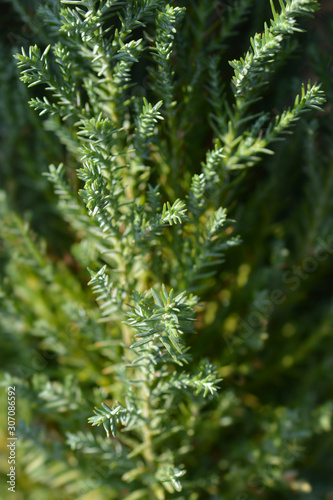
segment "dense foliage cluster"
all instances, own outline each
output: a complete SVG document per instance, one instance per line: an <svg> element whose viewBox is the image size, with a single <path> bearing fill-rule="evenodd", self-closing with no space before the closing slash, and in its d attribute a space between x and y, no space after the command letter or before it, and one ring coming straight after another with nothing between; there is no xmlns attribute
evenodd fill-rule
<svg viewBox="0 0 333 500"><path fill-rule="evenodd" d="M329 112L333 99L331 47L333 24L327 3L314 0L247 0L222 1L108 0L6 0L1 22L6 33L1 42L1 151L3 188L0 192L1 289L2 387L17 387L17 499L169 500L331 499L333 393L330 379L333 367L332 334L333 312L330 284L333 267L332 207L333 177L332 121ZM8 467L6 458L0 464L5 477Z"/></svg>

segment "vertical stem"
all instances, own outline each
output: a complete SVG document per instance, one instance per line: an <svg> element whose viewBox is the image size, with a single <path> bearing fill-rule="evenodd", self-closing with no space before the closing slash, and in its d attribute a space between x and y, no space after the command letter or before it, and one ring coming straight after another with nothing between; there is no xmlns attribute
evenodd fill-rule
<svg viewBox="0 0 333 500"><path fill-rule="evenodd" d="M142 389L142 396L143 400L142 407L144 420L144 424L142 430L143 442L145 445L142 455L153 479L157 470L157 462L154 448L154 444L150 426L152 414L151 416L152 411L150 401L149 368L145 368L144 370L146 378L146 382ZM152 482L150 492L150 500L165 500L165 497L163 489L159 487L157 481Z"/></svg>

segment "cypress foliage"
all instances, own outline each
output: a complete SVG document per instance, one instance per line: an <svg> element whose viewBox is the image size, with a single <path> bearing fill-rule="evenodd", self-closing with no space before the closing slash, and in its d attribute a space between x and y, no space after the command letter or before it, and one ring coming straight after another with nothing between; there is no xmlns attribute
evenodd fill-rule
<svg viewBox="0 0 333 500"><path fill-rule="evenodd" d="M254 3L250 0L226 2L143 0L91 0L33 1L31 11L23 0L6 2L9 20L15 10L34 36L13 59L3 59L1 111L3 115L5 191L1 191L1 328L4 340L2 385L17 387L17 445L16 490L25 498L157 500L222 500L330 498L333 492L330 482L333 399L329 381L332 365L332 308L328 278L332 274L331 201L333 186L331 133L333 127L327 110L332 94L328 51L319 56L315 47L329 44L329 23L323 18L311 19L321 6L314 0L285 0ZM30 145L17 137L25 125L29 131ZM313 22L323 23L322 36L310 31ZM323 83L312 82L309 67ZM11 98L11 81L19 91ZM11 34L10 41L16 45L21 42ZM11 163L18 175L10 174Z"/></svg>

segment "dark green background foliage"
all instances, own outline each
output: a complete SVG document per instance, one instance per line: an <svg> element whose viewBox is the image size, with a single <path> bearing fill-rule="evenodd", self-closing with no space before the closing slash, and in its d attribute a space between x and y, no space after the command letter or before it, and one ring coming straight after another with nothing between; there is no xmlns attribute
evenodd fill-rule
<svg viewBox="0 0 333 500"><path fill-rule="evenodd" d="M80 499L299 500L333 500L333 386L333 292L333 120L333 9L329 0L319 2L319 10L311 17L297 17L297 26L305 30L289 34L267 60L261 59L244 84L237 80L240 59L250 48L250 37L262 32L273 16L269 0L213 1L174 1L170 5L187 8L178 21L168 56L149 49L166 34L157 22L157 11L165 9L166 1L108 2L100 41L122 30L128 5L153 5L122 42L143 40L144 50L125 55L118 44L109 68L102 63L98 77L90 54L81 54L80 31L85 29L81 15L78 32L71 28L60 33L59 8L72 12L78 2L2 1L0 53L0 120L1 140L0 315L3 400L1 405L3 498L10 498L5 477L8 471L6 441L6 386L17 387L17 499ZM14 55L36 44L41 51L60 42L70 51L67 92L79 91L82 102L66 104L65 91L61 98L52 97L46 80L29 88L22 82ZM94 407L126 402L126 418L115 418L116 436L107 437L103 428L90 426ZM178 332L160 356L155 373L148 362L156 356L151 343L138 345L169 321L168 299ZM117 168L102 179L85 167L82 157L97 154L105 171L102 147L116 158ZM146 434L140 436L140 382L136 366L142 352L142 373L150 383L152 408L142 407ZM308 91L319 81L327 102L316 86L313 99L303 94L306 112L287 117L303 84ZM203 382L192 382L201 365L214 394L201 399L191 392L195 387L203 397ZM61 68L49 50L49 73L61 82ZM176 338L194 327L195 332L184 335L191 356L189 363ZM56 113L40 115L27 104L33 98L40 113L46 107ZM126 305L140 303L148 321L143 324L139 312ZM186 290L189 299L169 298L171 286L176 296ZM152 286L157 292L152 299L139 297ZM136 443L140 437L146 447L152 439L150 455ZM107 2L80 2L101 9ZM177 472L186 469L179 492ZM125 131L108 133L109 123ZM126 195L137 203L125 208ZM131 355L128 346L135 341L135 330L138 340ZM184 375L176 362L182 362L189 375ZM155 121L143 120L143 112L154 117ZM221 207L226 208L229 221L225 223ZM28 62L21 59L21 70L28 69ZM221 379L216 395L214 377ZM315 2L299 1L310 9ZM90 175L101 184L89 184ZM199 296L199 306L189 294ZM163 282L167 289L157 296ZM159 184L160 197L153 190ZM152 414L158 424L149 423Z"/></svg>

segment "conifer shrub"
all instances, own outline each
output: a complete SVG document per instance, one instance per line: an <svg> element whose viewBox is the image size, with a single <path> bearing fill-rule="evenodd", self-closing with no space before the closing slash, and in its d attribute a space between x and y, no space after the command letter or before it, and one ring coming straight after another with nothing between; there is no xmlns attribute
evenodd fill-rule
<svg viewBox="0 0 333 500"><path fill-rule="evenodd" d="M332 97L331 25L326 3L313 0L229 1L99 0L27 1L6 2L7 38L2 41L2 114L4 189L0 193L2 369L4 440L7 436L7 389L16 387L16 492L18 499L169 500L332 499L330 472L332 465L332 303L329 280L333 272L332 203L333 186L332 123L328 112ZM9 498L7 448L3 445L4 498ZM15 34L18 25L26 37ZM7 52L8 41L16 58Z"/></svg>

